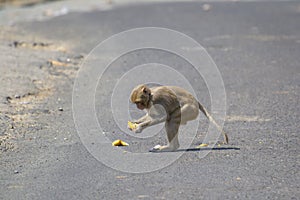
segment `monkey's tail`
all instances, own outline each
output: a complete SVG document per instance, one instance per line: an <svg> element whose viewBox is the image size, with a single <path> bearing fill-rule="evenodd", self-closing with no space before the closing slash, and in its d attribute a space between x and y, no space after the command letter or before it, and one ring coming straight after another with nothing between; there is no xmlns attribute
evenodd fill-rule
<svg viewBox="0 0 300 200"><path fill-rule="evenodd" d="M224 143L227 144L228 144L228 137L227 135L221 127L222 126L219 126L213 118L208 112L200 103L201 102L198 102L199 106L199 108L203 113L209 120L210 121L212 122L223 135L224 139Z"/></svg>

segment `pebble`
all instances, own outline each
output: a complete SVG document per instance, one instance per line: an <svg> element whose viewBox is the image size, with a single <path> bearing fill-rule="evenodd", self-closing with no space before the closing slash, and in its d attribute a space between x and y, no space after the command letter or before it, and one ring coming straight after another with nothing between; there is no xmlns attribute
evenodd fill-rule
<svg viewBox="0 0 300 200"><path fill-rule="evenodd" d="M13 99L9 96L8 96L5 98L7 102L9 102Z"/></svg>
<svg viewBox="0 0 300 200"><path fill-rule="evenodd" d="M66 57L61 57L57 59L59 62L70 63L71 61L71 59Z"/></svg>
<svg viewBox="0 0 300 200"><path fill-rule="evenodd" d="M63 108L61 107L58 108L59 111L63 111Z"/></svg>
<svg viewBox="0 0 300 200"><path fill-rule="evenodd" d="M211 10L212 6L209 4L204 4L202 7L203 11L207 11Z"/></svg>
<svg viewBox="0 0 300 200"><path fill-rule="evenodd" d="M46 63L48 67L52 67L53 65L51 61L47 61L47 63Z"/></svg>
<svg viewBox="0 0 300 200"><path fill-rule="evenodd" d="M27 105L25 104L30 104L30 102L24 101L25 102L21 102L18 104Z"/></svg>
<svg viewBox="0 0 300 200"><path fill-rule="evenodd" d="M76 59L83 59L84 57L84 55L80 54L81 55L77 55L72 58Z"/></svg>
<svg viewBox="0 0 300 200"><path fill-rule="evenodd" d="M141 199L145 198L149 198L151 196L147 195L138 195L137 198Z"/></svg>

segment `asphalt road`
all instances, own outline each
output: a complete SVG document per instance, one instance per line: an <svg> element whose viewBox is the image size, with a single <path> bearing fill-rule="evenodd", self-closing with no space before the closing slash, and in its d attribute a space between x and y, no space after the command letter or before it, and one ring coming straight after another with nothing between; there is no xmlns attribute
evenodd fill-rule
<svg viewBox="0 0 300 200"><path fill-rule="evenodd" d="M213 2L207 11L203 10L203 3L164 3L120 6L110 10L68 14L44 21L16 24L17 28L25 31L37 38L44 38L57 44L62 44L67 48L54 58L71 57L71 66L50 66L55 84L53 91L40 106L53 112L38 115L36 121L44 126L31 129L30 136L19 139L19 148L15 151L8 151L1 154L2 165L1 178L1 199L8 199L298 199L300 195L299 156L299 131L300 41L300 2ZM80 63L80 55L87 59L89 53L98 43L119 32L140 27L161 27L176 30L193 38L204 47L215 62L223 79L226 93L226 111L227 115L224 127L229 136L230 144L210 151L205 157L200 158L201 150L180 151L168 154L173 157L181 154L172 164L153 172L136 174L123 172L106 165L94 158L87 150L80 139L74 124L72 109L72 96L73 86ZM190 64L175 55L167 52L148 49L129 53L116 60L106 72L103 79L96 91L96 115L103 120L102 127L108 139L116 139L120 130L112 117L110 105L110 95L117 80L133 66L151 62L156 62L171 66L180 71L188 80L203 104L210 108L211 103L208 89L204 79L196 74ZM134 152L145 152L160 140L166 141L162 131L153 138L147 139L124 137L131 145L123 150ZM190 148L192 149L202 142L207 131L208 122L201 115L199 128Z"/></svg>

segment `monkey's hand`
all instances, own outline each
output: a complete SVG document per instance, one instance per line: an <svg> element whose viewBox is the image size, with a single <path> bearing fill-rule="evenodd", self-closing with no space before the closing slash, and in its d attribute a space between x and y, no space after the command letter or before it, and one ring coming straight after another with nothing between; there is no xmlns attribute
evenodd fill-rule
<svg viewBox="0 0 300 200"><path fill-rule="evenodd" d="M135 129L133 129L134 133L141 133L143 129L144 128L140 125L137 125Z"/></svg>
<svg viewBox="0 0 300 200"><path fill-rule="evenodd" d="M140 124L139 124L132 122L128 121L128 126L127 126L129 130L133 131L135 133L141 133L143 129L142 125Z"/></svg>

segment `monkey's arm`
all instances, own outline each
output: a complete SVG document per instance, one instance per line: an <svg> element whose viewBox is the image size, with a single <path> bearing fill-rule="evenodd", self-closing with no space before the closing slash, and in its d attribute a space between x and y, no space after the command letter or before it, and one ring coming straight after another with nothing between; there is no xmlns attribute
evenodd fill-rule
<svg viewBox="0 0 300 200"><path fill-rule="evenodd" d="M165 116L158 118L154 118L148 117L148 119L144 121L144 122L140 124L141 126L146 128L146 127L155 125L166 121L166 116Z"/></svg>
<svg viewBox="0 0 300 200"><path fill-rule="evenodd" d="M167 114L163 106L159 105L154 105L150 111L149 111L145 120L141 125L144 127L152 126L166 121L167 117Z"/></svg>
<svg viewBox="0 0 300 200"><path fill-rule="evenodd" d="M139 124L147 120L148 116L148 114L145 115L139 119L137 120L131 121L134 123Z"/></svg>
<svg viewBox="0 0 300 200"><path fill-rule="evenodd" d="M136 133L139 133L143 131L145 128L161 123L165 121L166 121L166 117L156 118L152 118L149 116L147 116L147 117L142 123L138 124L137 128L133 131Z"/></svg>
<svg viewBox="0 0 300 200"><path fill-rule="evenodd" d="M153 110L143 117L141 118L143 121L139 123L136 129L137 130L134 130L135 133L139 133L143 131L143 129L147 128L147 127L155 125L166 121L167 117L166 112L163 110L158 108L158 109Z"/></svg>

